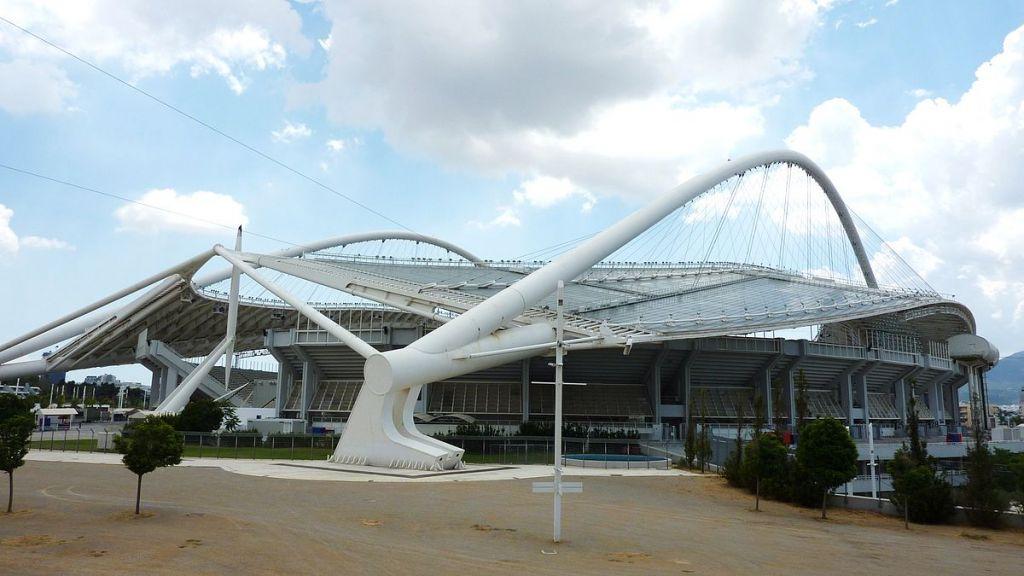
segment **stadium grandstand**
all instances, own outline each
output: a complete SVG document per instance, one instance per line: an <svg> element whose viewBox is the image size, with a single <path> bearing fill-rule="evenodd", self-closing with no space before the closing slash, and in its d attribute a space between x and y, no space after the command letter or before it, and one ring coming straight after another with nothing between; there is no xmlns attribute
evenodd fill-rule
<svg viewBox="0 0 1024 576"><path fill-rule="evenodd" d="M983 374L998 360L998 352L979 336L970 309L933 288L846 206L828 177L808 158L787 150L737 158L678 187L607 230L504 260L485 259L440 239L405 231L352 234L266 254L216 248L0 346L0 378L138 363L152 371L152 408L173 411L194 395L225 398L239 406L273 407L276 415L343 432L336 461L393 466L436 468L456 465L461 453L416 431L415 423L452 421L506 424L552 419L554 399L552 367L557 281L564 281L565 381L586 384L565 389L564 412L567 421L632 427L650 435L676 437L697 414L723 427L752 416L758 404L773 427L795 427L797 390L805 389L810 416L841 418L859 438L869 422L896 432L907 423L909 398L914 397L928 437L958 431L958 396L965 385L988 414ZM264 360L265 369L227 368L215 364L236 354ZM56 346L57 350L41 359L20 359ZM212 259L232 265L220 271Z"/></svg>

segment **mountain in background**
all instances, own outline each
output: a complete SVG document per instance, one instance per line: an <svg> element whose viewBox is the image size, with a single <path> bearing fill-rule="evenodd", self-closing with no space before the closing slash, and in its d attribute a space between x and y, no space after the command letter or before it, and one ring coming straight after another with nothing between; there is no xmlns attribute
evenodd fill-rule
<svg viewBox="0 0 1024 576"><path fill-rule="evenodd" d="M988 387L990 404L1017 404L1020 400L1021 389L1024 385L1024 350L1001 359L996 366L986 373L986 379Z"/></svg>

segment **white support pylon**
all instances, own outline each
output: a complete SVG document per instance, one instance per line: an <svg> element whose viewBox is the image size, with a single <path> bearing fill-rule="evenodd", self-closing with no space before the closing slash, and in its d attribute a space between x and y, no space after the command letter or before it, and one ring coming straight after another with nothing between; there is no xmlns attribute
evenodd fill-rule
<svg viewBox="0 0 1024 576"><path fill-rule="evenodd" d="M230 379L234 356L234 350L237 326L239 299L240 269L236 266L232 265L228 312L227 317L227 348L225 354L225 372L224 383L225 391L230 390ZM234 248L235 252L240 252L242 247L242 226L238 226Z"/></svg>

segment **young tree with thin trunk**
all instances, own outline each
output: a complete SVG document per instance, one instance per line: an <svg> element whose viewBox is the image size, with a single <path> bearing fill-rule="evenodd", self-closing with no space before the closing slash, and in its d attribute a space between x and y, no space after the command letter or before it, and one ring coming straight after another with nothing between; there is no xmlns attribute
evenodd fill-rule
<svg viewBox="0 0 1024 576"><path fill-rule="evenodd" d="M11 513L13 509L13 496L14 474L15 469L23 465L34 426L34 419L28 402L12 394L0 394L0 469L9 475L9 483L7 513Z"/></svg>
<svg viewBox="0 0 1024 576"><path fill-rule="evenodd" d="M827 517L827 497L837 487L853 479L857 473L857 448L844 425L837 420L830 417L810 421L803 428L796 452L797 463L812 487L820 494L822 507L822 519Z"/></svg>
<svg viewBox="0 0 1024 576"><path fill-rule="evenodd" d="M755 510L759 511L759 505L761 490L761 479L766 478L772 478L781 475L784 470L788 451L776 434L770 432L761 434L748 444L746 450L747 468L754 475L755 489Z"/></svg>
<svg viewBox="0 0 1024 576"><path fill-rule="evenodd" d="M135 514L140 514L141 490L142 476L160 467L172 466L180 463L184 448L183 440L171 425L156 417L150 416L141 422L133 425L130 430L115 439L115 445L119 453L123 454L123 462L128 469L137 475L137 488Z"/></svg>

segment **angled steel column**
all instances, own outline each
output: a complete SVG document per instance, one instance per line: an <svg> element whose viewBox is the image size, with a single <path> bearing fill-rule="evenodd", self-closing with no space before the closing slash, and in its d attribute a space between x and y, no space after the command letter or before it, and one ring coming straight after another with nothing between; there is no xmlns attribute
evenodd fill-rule
<svg viewBox="0 0 1024 576"><path fill-rule="evenodd" d="M239 302L239 286L240 276L238 266L232 266L232 270L229 297L229 307L227 317L227 336L228 344L225 356L225 375L224 384L225 390L230 388L231 375L234 358L234 349L237 326ZM241 252L242 240L242 228L240 225L237 231L234 250L237 252Z"/></svg>

